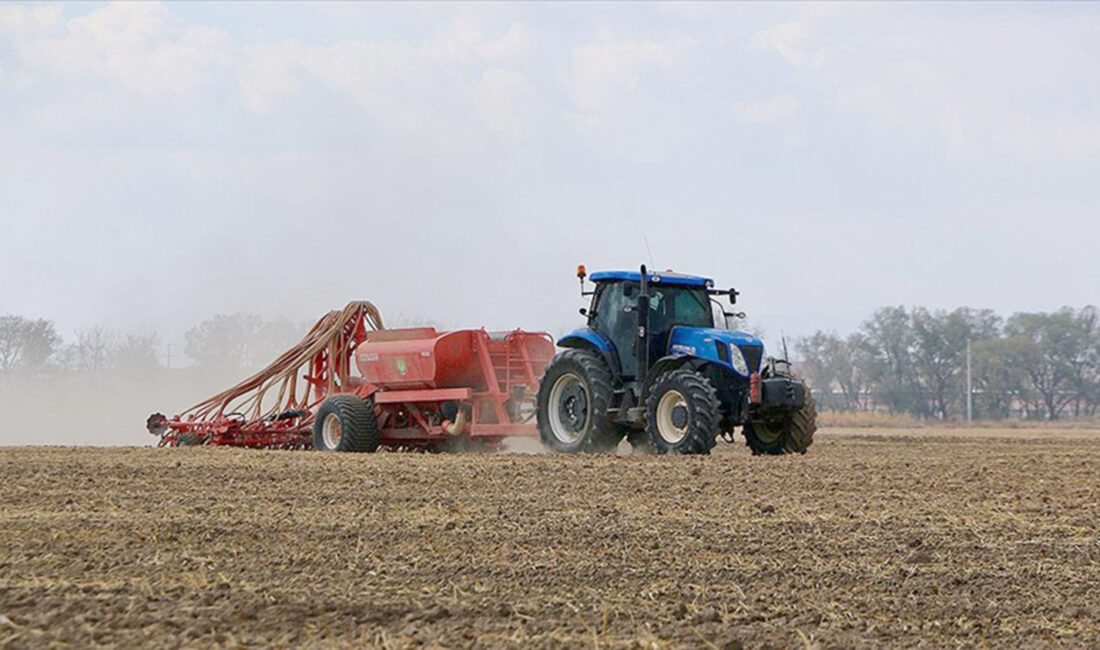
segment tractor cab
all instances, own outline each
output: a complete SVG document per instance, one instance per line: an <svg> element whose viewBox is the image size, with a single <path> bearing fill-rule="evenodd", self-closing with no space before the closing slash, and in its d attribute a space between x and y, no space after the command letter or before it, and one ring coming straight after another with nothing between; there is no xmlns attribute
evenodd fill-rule
<svg viewBox="0 0 1100 650"><path fill-rule="evenodd" d="M572 332L557 343L562 347L592 349L602 354L616 384L628 384L639 400L648 379L652 379L670 363L688 357L711 361L730 370L746 381L751 373L759 369L763 348L762 341L747 333L727 329L727 313L714 297L725 296L734 304L738 293L735 289L717 290L710 278L670 272L620 271L605 271L593 273L590 279L595 285L594 291L584 291L585 272L582 266L578 271L583 295L592 297L590 308L581 311L588 319L587 326Z"/></svg>
<svg viewBox="0 0 1100 650"><path fill-rule="evenodd" d="M648 280L648 325L647 358L655 361L668 353L670 335L674 327L715 328L715 318L707 291L714 283L710 279L667 272L650 274ZM637 326L641 279L640 272L606 271L592 274L591 279L596 286L588 314L588 328L609 340L615 351L620 365L619 369L623 378L636 378L638 373Z"/></svg>

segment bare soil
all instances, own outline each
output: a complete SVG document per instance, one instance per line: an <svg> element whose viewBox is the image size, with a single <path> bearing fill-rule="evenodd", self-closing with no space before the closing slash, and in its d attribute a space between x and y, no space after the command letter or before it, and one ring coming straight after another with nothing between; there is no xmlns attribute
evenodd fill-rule
<svg viewBox="0 0 1100 650"><path fill-rule="evenodd" d="M898 436L865 430L824 433L807 456L752 458L742 445L721 445L711 457L372 454L364 455L214 449L0 448L0 646L37 647L56 644L136 646L223 645L523 646L695 647L1100 646L1100 435L940 431Z"/></svg>

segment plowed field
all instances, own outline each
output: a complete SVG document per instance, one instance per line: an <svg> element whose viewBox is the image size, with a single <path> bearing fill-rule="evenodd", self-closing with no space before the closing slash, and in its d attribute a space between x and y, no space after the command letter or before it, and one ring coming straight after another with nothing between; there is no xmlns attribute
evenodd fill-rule
<svg viewBox="0 0 1100 650"><path fill-rule="evenodd" d="M743 446L721 445L711 457L365 454L188 449L0 448L0 646L37 647L59 642L88 646L262 645L719 647L1100 646L1100 432L941 433L923 429L920 436L827 431L805 457L752 458Z"/></svg>

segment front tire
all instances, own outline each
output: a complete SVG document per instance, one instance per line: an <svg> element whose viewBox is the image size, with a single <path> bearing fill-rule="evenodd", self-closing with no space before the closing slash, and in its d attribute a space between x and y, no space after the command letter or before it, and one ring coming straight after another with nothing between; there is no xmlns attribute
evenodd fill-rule
<svg viewBox="0 0 1100 650"><path fill-rule="evenodd" d="M657 453L694 454L708 454L715 445L721 419L720 406L716 391L708 379L688 367L663 373L654 383L646 400L647 412L647 430L654 449Z"/></svg>
<svg viewBox="0 0 1100 650"><path fill-rule="evenodd" d="M541 441L551 450L564 453L603 452L615 449L623 434L606 416L612 395L611 376L606 364L599 356L587 350L571 349L559 353L548 366L541 381L538 396L537 423Z"/></svg>
<svg viewBox="0 0 1100 650"><path fill-rule="evenodd" d="M374 407L373 399L366 400L356 395L345 395L331 396L323 402L317 413L313 427L313 443L315 448L322 451L361 452L374 452L379 447L380 439Z"/></svg>
<svg viewBox="0 0 1100 650"><path fill-rule="evenodd" d="M773 422L763 421L747 422L743 429L747 444L754 455L778 455L792 453L805 454L813 441L813 436L816 430L816 402L807 388L804 404L800 409L778 421Z"/></svg>

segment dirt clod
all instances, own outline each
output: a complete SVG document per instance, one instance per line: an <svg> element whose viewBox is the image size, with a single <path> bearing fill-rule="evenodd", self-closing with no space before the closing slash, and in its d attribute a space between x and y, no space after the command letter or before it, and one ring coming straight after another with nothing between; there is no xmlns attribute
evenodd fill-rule
<svg viewBox="0 0 1100 650"><path fill-rule="evenodd" d="M920 550L909 555L906 559L906 563L911 564L928 564L935 561L935 557L930 551Z"/></svg>
<svg viewBox="0 0 1100 650"><path fill-rule="evenodd" d="M698 613L692 618L692 622L697 623L704 623L721 622L722 617L719 611L713 607L706 607Z"/></svg>

